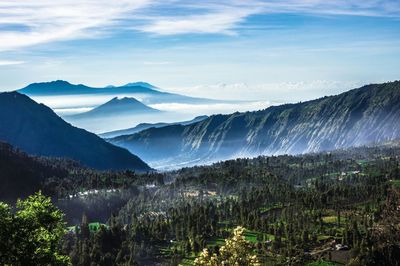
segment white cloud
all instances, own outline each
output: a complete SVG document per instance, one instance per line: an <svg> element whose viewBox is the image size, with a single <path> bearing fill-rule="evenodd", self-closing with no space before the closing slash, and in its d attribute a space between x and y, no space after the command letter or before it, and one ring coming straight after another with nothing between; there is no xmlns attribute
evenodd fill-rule
<svg viewBox="0 0 400 266"><path fill-rule="evenodd" d="M18 65L23 64L26 62L24 61L8 60L0 60L0 66Z"/></svg>
<svg viewBox="0 0 400 266"><path fill-rule="evenodd" d="M236 35L234 29L237 25L245 20L245 18L253 14L259 13L261 11L257 5L239 5L235 6L222 6L215 7L208 12L208 13L196 15L190 15L178 17L173 16L150 19L150 23L136 28L138 30L145 32L161 35L169 35L193 33L217 33L231 35Z"/></svg>
<svg viewBox="0 0 400 266"><path fill-rule="evenodd" d="M161 65L168 65L172 63L168 61L144 61L143 64L146 65L151 65L149 66L156 65L154 66Z"/></svg>
<svg viewBox="0 0 400 266"><path fill-rule="evenodd" d="M56 96L31 96L32 99L39 103L43 103L53 109L60 110L67 109L65 110L78 108L79 109L86 108L91 109L108 101L115 97L115 95L100 95L90 94L88 95L78 95Z"/></svg>
<svg viewBox="0 0 400 266"><path fill-rule="evenodd" d="M270 102L266 101L249 101L245 102L227 103L205 104L193 104L171 103L167 103L155 104L149 105L153 108L178 114L189 114L193 116L203 115L222 114L228 114L236 112L255 111L259 110L264 109L270 106Z"/></svg>
<svg viewBox="0 0 400 266"><path fill-rule="evenodd" d="M77 114L85 112L87 112L93 109L94 108L86 108L82 107L84 108L68 108L52 109L60 116L65 116Z"/></svg>
<svg viewBox="0 0 400 266"><path fill-rule="evenodd" d="M169 88L168 91L184 94L197 97L204 97L216 99L227 100L268 101L274 104L281 103L295 102L309 100L328 95L337 94L355 88L362 86L365 82L357 81L336 81L316 80L314 81L286 82L276 83L252 84L241 83L201 85L191 87L173 88Z"/></svg>
<svg viewBox="0 0 400 266"><path fill-rule="evenodd" d="M78 3L72 0L60 0L56 1L48 0L25 0L23 1L7 0L5 1L0 1L0 51L9 50L39 44L62 40L81 38L90 38L104 32L98 28L110 26L117 23L131 12L144 7L152 2L149 0L135 0L131 1L127 0L114 1L104 0L87 0Z"/></svg>
<svg viewBox="0 0 400 266"><path fill-rule="evenodd" d="M302 13L324 15L342 15L365 16L379 16L400 17L400 2L394 3L389 0L385 1L367 0L362 1L354 0L335 0L331 1L321 0L272 0L257 1L250 0L246 1L203 1L200 3L189 5L192 8L197 8L200 14L192 13L181 15L177 15L148 17L148 22L140 26L134 27L137 30L158 35L170 35L194 33L215 33L231 35L237 34L236 28L249 16L262 13L266 14L273 13ZM176 1L178 6L182 1Z"/></svg>
<svg viewBox="0 0 400 266"><path fill-rule="evenodd" d="M284 12L293 13L293 12L300 13L320 14L333 15L344 15L367 16L381 16L400 17L400 2L396 2L391 0L365 0L361 1L357 0L332 0L328 1L324 0L290 0L282 1L276 0L274 1L264 1L267 12L280 13L286 13Z"/></svg>
<svg viewBox="0 0 400 266"><path fill-rule="evenodd" d="M87 0L78 2L73 0L2 0L0 4L0 51L10 50L57 41L99 37L107 33L112 34L120 30L132 29L143 32L158 35L170 35L194 33L213 33L233 35L238 33L239 27L250 15L274 13L301 13L329 15L384 16L393 17L400 17L400 2L391 0L334 0L330 1L320 0L249 0L245 1L233 0L206 0L202 1L184 0L121 0L117 1L103 0Z"/></svg>

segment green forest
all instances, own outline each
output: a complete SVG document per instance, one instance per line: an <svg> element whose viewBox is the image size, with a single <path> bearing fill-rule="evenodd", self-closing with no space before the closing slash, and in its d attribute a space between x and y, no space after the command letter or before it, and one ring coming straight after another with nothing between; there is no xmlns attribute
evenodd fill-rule
<svg viewBox="0 0 400 266"><path fill-rule="evenodd" d="M385 144L294 156L285 155L229 160L206 166L197 166L173 171L140 173L131 171L113 172L91 170L71 160L29 156L7 144L0 144L0 161L1 175L11 177L19 186L2 187L3 202L0 206L0 265L77 265L81 266L104 265L311 265L400 265L400 143Z"/></svg>

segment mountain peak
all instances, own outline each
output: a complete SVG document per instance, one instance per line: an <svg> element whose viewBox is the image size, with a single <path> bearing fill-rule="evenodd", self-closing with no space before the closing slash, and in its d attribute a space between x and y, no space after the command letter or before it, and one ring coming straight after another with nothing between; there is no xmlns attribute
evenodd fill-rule
<svg viewBox="0 0 400 266"><path fill-rule="evenodd" d="M150 107L144 104L138 100L132 97L125 97L121 98L115 97L103 104L87 112L82 113L71 116L71 117L76 119L80 119L85 118L83 119L98 117L104 117L112 115L130 115L147 114L161 112L158 110Z"/></svg>
<svg viewBox="0 0 400 266"><path fill-rule="evenodd" d="M134 111L134 110L138 111L142 111L146 110L148 111L152 110L154 111L157 109L154 109L144 104L140 101L135 98L131 97L126 97L120 98L118 97L114 97L114 98L92 110L92 111L97 110L101 110L106 111L104 110L112 111L110 110L117 111L115 110L122 111Z"/></svg>
<svg viewBox="0 0 400 266"><path fill-rule="evenodd" d="M111 104L130 104L141 105L145 105L139 101L135 98L131 97L124 97L120 98L118 97L114 97L109 101L104 104L103 105L103 106Z"/></svg>
<svg viewBox="0 0 400 266"><path fill-rule="evenodd" d="M54 80L56 81L42 82L29 84L29 85L17 91L28 95L34 94L41 95L41 94L46 95L51 95L61 93L61 94L70 93L74 93L80 91L80 90L88 88L87 86L80 84L75 85L63 80Z"/></svg>
<svg viewBox="0 0 400 266"><path fill-rule="evenodd" d="M140 82L135 82L129 83L124 85L123 87L133 87L137 86L142 87L153 89L157 88L157 87L150 84L150 83L139 81Z"/></svg>
<svg viewBox="0 0 400 266"><path fill-rule="evenodd" d="M63 80L53 80L55 81L41 82L33 83L28 85L27 87L32 86L50 86L59 87L70 86L74 86L74 85L67 81Z"/></svg>
<svg viewBox="0 0 400 266"><path fill-rule="evenodd" d="M67 85L73 85L67 81L63 80L56 80L54 81L46 82L44 83L52 84Z"/></svg>

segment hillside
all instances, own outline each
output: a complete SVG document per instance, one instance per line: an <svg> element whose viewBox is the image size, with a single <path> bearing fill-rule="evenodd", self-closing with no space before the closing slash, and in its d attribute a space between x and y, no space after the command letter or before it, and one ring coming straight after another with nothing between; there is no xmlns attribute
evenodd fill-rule
<svg viewBox="0 0 400 266"><path fill-rule="evenodd" d="M33 155L61 157L67 157L78 161L87 166L99 169L132 169L140 171L146 171L150 169L141 159L124 149L117 147L106 142L94 134L72 126L60 118L49 108L42 104L38 104L26 96L16 92L0 93L0 140L11 144Z"/></svg>
<svg viewBox="0 0 400 266"><path fill-rule="evenodd" d="M18 197L25 197L35 192L41 188L41 183L47 178L55 176L62 177L66 176L68 172L66 168L55 167L52 161L48 160L47 161L32 157L20 151L15 150L12 146L6 143L0 142L0 180L1 184L0 189L0 200L12 200Z"/></svg>
<svg viewBox="0 0 400 266"><path fill-rule="evenodd" d="M98 135L104 138L111 138L123 135L127 135L132 134L151 128L158 128L167 126L172 125L188 125L193 124L206 119L209 117L205 115L201 116L198 116L191 120L187 121L178 122L170 123L163 122L155 123L142 123L132 128L125 129L108 132L100 134Z"/></svg>
<svg viewBox="0 0 400 266"><path fill-rule="evenodd" d="M294 154L335 149L400 138L400 81L381 84L372 84L337 95L301 103L275 106L256 112L236 113L229 115L216 115L197 123L186 126L177 125L150 129L132 135L113 138L110 142L134 151L140 156L154 165L160 166L184 163L191 164L195 161L201 163L238 157L253 156L264 154Z"/></svg>

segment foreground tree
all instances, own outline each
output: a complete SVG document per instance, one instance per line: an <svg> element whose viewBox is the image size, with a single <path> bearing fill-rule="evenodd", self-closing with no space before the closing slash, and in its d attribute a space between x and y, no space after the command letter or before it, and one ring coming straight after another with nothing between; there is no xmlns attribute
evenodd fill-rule
<svg viewBox="0 0 400 266"><path fill-rule="evenodd" d="M59 249L60 240L66 232L66 225L63 219L63 213L56 207L51 202L50 198L45 197L40 192L23 200L18 200L15 213L13 213L9 205L0 202L0 265L71 265L70 261L68 257L60 254Z"/></svg>
<svg viewBox="0 0 400 266"><path fill-rule="evenodd" d="M256 255L251 255L253 251L251 243L246 240L243 234L245 229L240 226L235 228L233 237L225 240L225 245L220 248L218 254L215 253L211 254L209 253L208 249L204 249L202 253L195 260L194 264L197 266L215 266L219 265L236 266L236 265L243 266L256 266L261 265Z"/></svg>

